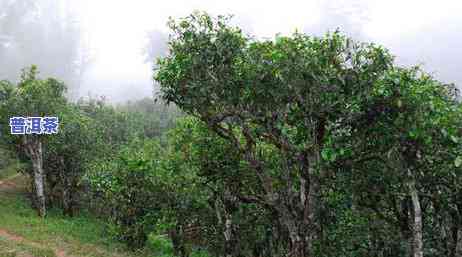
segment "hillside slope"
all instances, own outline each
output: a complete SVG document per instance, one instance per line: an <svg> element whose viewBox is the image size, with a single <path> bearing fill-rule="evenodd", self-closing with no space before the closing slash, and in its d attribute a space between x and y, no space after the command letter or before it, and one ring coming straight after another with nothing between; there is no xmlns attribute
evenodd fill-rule
<svg viewBox="0 0 462 257"><path fill-rule="evenodd" d="M39 218L29 204L26 194L25 186L27 182L24 176L17 174L11 174L6 178L0 179L0 257L79 257L124 257L147 256L149 255L140 253L136 254L124 250L123 246L112 240L104 231L104 225L96 219L84 214L71 219L61 215L59 211L51 211L46 219Z"/></svg>

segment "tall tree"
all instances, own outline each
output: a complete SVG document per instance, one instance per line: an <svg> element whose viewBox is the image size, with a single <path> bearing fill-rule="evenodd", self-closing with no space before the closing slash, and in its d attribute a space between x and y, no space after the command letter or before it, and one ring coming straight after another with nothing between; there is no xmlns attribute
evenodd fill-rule
<svg viewBox="0 0 462 257"><path fill-rule="evenodd" d="M392 66L392 58L383 48L370 44L356 44L338 33L330 34L323 38L310 37L297 33L290 37L279 37L274 41L252 41L244 36L238 28L228 26L228 20L223 17L215 19L205 14L196 13L177 22L170 22L174 35L169 45L170 54L159 62L160 68L156 75L165 99L176 104L186 112L199 118L213 131L230 142L248 164L261 183L263 194L250 198L278 214L280 224L289 232L289 256L313 256L315 243L319 233L319 210L322 203L320 197L320 180L330 173L322 157L322 153L330 135L335 134L342 125L360 112L359 107L372 91L374 83ZM275 157L280 160L276 170L264 153L263 145L269 145Z"/></svg>
<svg viewBox="0 0 462 257"><path fill-rule="evenodd" d="M425 199L425 195L434 195L441 190L435 189L446 182L441 181L443 177L441 173L448 175L442 167L452 166L455 158L454 153L458 137L457 125L458 109L456 100L457 94L453 86L443 84L416 67L411 69L397 68L391 70L376 84L372 100L367 108L369 114L367 119L356 121L354 134L360 132L349 139L351 143L361 141L358 152L367 152L371 157L355 167L362 176L356 177L360 190L365 190L368 194L367 198L359 200L359 204L372 209L385 221L398 228L401 232L402 236L408 243L407 251L413 256L418 257L423 256L424 250L424 219L429 203ZM395 213L391 217L386 213ZM354 192L360 196L362 192ZM433 217L426 220L432 221Z"/></svg>
<svg viewBox="0 0 462 257"><path fill-rule="evenodd" d="M44 80L37 78L37 70L34 65L30 70L24 70L20 81L16 87L10 83L4 82L0 84L0 95L2 96L0 110L0 114L3 130L3 134L8 136L10 142L13 147L18 150L25 153L32 163L32 174L30 174L33 180L35 195L35 206L38 210L39 215L44 217L46 213L45 188L44 190L45 174L43 160L43 143L52 135L32 134L15 135L10 134L8 121L12 117L33 117L56 116L59 111L65 106L66 100L64 96L65 86L62 82L51 78Z"/></svg>

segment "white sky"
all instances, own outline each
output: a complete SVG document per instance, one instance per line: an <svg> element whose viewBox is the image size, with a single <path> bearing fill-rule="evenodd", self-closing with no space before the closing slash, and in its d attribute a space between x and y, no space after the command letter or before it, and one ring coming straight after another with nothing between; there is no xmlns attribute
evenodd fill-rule
<svg viewBox="0 0 462 257"><path fill-rule="evenodd" d="M72 5L79 14L85 33L88 38L88 44L94 54L94 62L86 77L83 90L94 91L95 84L99 83L97 93L117 97L114 93L139 96L149 94L152 90L151 78L152 74L149 64L144 64L141 50L145 42L146 31L155 29L168 33L166 25L169 16L178 17L186 16L194 10L204 10L212 14L234 14L238 24L242 24L259 37L271 37L278 33L288 34L297 29L302 30L308 26L316 26L322 15L319 3L323 0L307 0L303 1L291 0L280 1L266 0L234 0L230 1L196 0L170 0L166 1L144 0L73 0ZM360 2L367 5L368 9L367 15L370 20L363 29L367 37L375 41L391 47L399 45L400 38L404 38L427 29L441 26L441 30L445 29L449 20L454 20L462 31L462 20L460 16L462 12L462 1L456 0L442 0L436 1L414 0L360 1L345 0L341 1L331 1L330 6L337 3L348 6L354 2ZM423 56L417 60L410 60L416 63L429 59ZM432 35L428 34L428 39L431 46Z"/></svg>

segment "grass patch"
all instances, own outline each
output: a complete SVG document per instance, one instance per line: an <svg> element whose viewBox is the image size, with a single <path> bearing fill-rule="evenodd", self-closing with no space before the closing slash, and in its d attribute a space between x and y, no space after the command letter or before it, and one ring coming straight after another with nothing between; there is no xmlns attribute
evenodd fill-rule
<svg viewBox="0 0 462 257"><path fill-rule="evenodd" d="M3 180L12 177L17 174L18 174L18 170L20 170L22 166L19 162L16 162L9 165L3 169L0 169L0 180Z"/></svg>
<svg viewBox="0 0 462 257"><path fill-rule="evenodd" d="M105 227L104 223L85 213L73 218L63 216L59 210L50 210L46 218L44 219L38 217L36 212L30 207L29 202L25 194L21 192L21 185L15 192L9 191L8 192L0 191L0 227L10 232L25 238L30 241L36 242L41 244L48 248L55 249L59 246L70 255L95 257L130 256L139 256L125 250L123 245L111 239L106 233ZM11 181L20 185L26 184L24 178L20 176ZM42 253L43 256L48 257Z"/></svg>
<svg viewBox="0 0 462 257"><path fill-rule="evenodd" d="M0 237L0 257L18 257L22 256L29 257L56 257L55 253L52 249L48 248L44 248L35 246L22 242L17 242L13 241Z"/></svg>
<svg viewBox="0 0 462 257"><path fill-rule="evenodd" d="M157 244L150 241L145 249L134 252L127 250L126 246L112 238L107 229L106 222L98 219L87 213L83 212L72 218L62 215L62 211L55 209L49 210L45 219L39 218L35 210L30 207L30 201L24 192L28 181L24 175L14 176L16 173L10 173L7 186L0 186L0 228L25 239L21 242L16 242L0 237L0 257L56 257L55 250L65 251L66 256L80 257L162 257L173 256L170 242L166 239ZM207 257L206 252L194 252L192 257Z"/></svg>

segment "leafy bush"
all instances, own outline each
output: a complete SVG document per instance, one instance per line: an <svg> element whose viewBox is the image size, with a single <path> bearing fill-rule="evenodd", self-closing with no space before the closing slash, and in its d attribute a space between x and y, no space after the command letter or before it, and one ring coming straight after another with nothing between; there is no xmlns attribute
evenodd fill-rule
<svg viewBox="0 0 462 257"><path fill-rule="evenodd" d="M156 190L157 184L155 173L160 171L161 167L159 159L161 155L161 149L155 141L143 142L136 140L130 145L122 148L117 158L100 163L95 164L92 171L87 177L93 189L96 193L100 193L107 202L111 210L111 218L115 225L114 230L115 235L119 240L127 242L130 247L135 248L139 248L143 247L147 239L149 232L153 230L156 219L155 213L159 208L158 198L162 196L155 194L160 190Z"/></svg>

